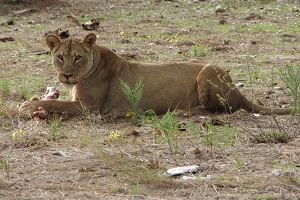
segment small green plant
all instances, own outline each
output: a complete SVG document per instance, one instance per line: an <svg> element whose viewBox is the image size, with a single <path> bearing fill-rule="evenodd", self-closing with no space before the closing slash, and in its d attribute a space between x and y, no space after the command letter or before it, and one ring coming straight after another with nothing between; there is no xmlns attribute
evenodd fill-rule
<svg viewBox="0 0 300 200"><path fill-rule="evenodd" d="M61 120L63 119L59 118L53 117L54 118L49 121L50 128L49 126L50 130L50 138L48 138L52 141L59 141L61 139L68 138L68 135L64 132L61 131Z"/></svg>
<svg viewBox="0 0 300 200"><path fill-rule="evenodd" d="M243 168L244 160L240 159L238 154L233 154L233 159L235 160L235 164L236 166L239 170Z"/></svg>
<svg viewBox="0 0 300 200"><path fill-rule="evenodd" d="M19 86L19 89L20 97L26 99L30 99L30 95L31 96L29 91L29 87L28 87L23 84L20 88Z"/></svg>
<svg viewBox="0 0 300 200"><path fill-rule="evenodd" d="M164 140L168 143L169 149L171 153L176 153L178 150L178 130L179 124L176 119L174 115L174 113L169 110L161 117L155 116L151 116L148 121L148 123L149 123L162 133L162 136Z"/></svg>
<svg viewBox="0 0 300 200"><path fill-rule="evenodd" d="M204 57L211 51L210 47L209 47L205 45L199 44L195 44L197 45L192 46L192 50L194 58L195 57Z"/></svg>
<svg viewBox="0 0 300 200"><path fill-rule="evenodd" d="M10 175L9 174L9 158L4 156L3 155L1 159L0 157L0 167L4 169L6 174L6 178L9 179Z"/></svg>
<svg viewBox="0 0 300 200"><path fill-rule="evenodd" d="M261 129L261 133L259 134L251 134L252 138L252 140L258 143L287 143L289 138L289 135L285 132L280 131L264 130Z"/></svg>
<svg viewBox="0 0 300 200"><path fill-rule="evenodd" d="M139 182L138 180L136 184L131 186L130 189L130 193L131 195L135 195L139 194Z"/></svg>
<svg viewBox="0 0 300 200"><path fill-rule="evenodd" d="M200 142L198 143L204 145L211 154L213 153L214 149L218 148L220 149L225 148L231 146L234 142L233 136L235 131L234 129L230 127L226 124L222 126L215 126L211 119L210 121L206 122L205 123L206 128L200 129L198 126L194 125L190 127L190 130L195 140Z"/></svg>
<svg viewBox="0 0 300 200"><path fill-rule="evenodd" d="M294 103L294 112L299 112L300 106L300 65L291 64L293 65L288 65L284 68L279 70L279 75L281 79L285 84L287 87L288 92L289 92L293 99Z"/></svg>
<svg viewBox="0 0 300 200"><path fill-rule="evenodd" d="M275 142L280 143L287 143L289 138L289 135L285 132L278 131L276 132L272 132L269 134L273 135L274 139Z"/></svg>
<svg viewBox="0 0 300 200"><path fill-rule="evenodd" d="M143 93L143 86L144 88L143 80L141 79L137 80L137 81L133 89L130 88L130 87L124 80L120 79L120 86L122 90L123 93L130 102L132 105L132 110L128 111L128 113L131 113L126 115L133 117L140 114L140 110L138 109L138 105L142 97Z"/></svg>
<svg viewBox="0 0 300 200"><path fill-rule="evenodd" d="M84 147L91 143L93 141L93 137L92 139L91 136L87 134L85 134L80 138L78 140L78 144L79 142L80 147Z"/></svg>
<svg viewBox="0 0 300 200"><path fill-rule="evenodd" d="M257 200L270 200L274 198L273 195L268 193L269 194L263 194L257 197Z"/></svg>
<svg viewBox="0 0 300 200"><path fill-rule="evenodd" d="M10 93L10 84L8 80L6 79L2 79L1 77L0 82L0 95L3 97L7 97Z"/></svg>

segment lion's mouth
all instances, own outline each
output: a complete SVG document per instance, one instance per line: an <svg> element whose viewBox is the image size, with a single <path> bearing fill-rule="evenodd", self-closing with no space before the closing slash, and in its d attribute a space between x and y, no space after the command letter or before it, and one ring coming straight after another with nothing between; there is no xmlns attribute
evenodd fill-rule
<svg viewBox="0 0 300 200"><path fill-rule="evenodd" d="M65 74L63 73L59 75L58 78L60 82L67 84L73 84L73 85L77 83L79 80L79 75L77 74Z"/></svg>

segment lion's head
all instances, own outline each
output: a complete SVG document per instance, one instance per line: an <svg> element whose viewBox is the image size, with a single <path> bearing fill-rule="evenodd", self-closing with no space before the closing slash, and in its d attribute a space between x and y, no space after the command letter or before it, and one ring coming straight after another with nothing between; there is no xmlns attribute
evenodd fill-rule
<svg viewBox="0 0 300 200"><path fill-rule="evenodd" d="M96 35L92 33L86 36L83 40L78 39L70 38L63 40L59 39L56 35L48 35L46 38L46 42L51 51L53 58L53 65L58 73L58 78L60 82L66 85L74 85L79 82L80 78L86 75L91 69L93 65L93 48L96 41Z"/></svg>

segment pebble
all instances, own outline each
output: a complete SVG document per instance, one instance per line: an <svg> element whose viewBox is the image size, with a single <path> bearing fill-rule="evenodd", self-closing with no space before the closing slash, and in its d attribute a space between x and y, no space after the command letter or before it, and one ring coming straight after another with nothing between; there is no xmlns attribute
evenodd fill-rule
<svg viewBox="0 0 300 200"><path fill-rule="evenodd" d="M236 87L244 87L244 83L238 83L237 82Z"/></svg>
<svg viewBox="0 0 300 200"><path fill-rule="evenodd" d="M193 176L194 177L188 176L182 176L182 180L196 180L197 178Z"/></svg>
<svg viewBox="0 0 300 200"><path fill-rule="evenodd" d="M65 152L58 151L56 152L51 153L54 155L61 156L67 156Z"/></svg>
<svg viewBox="0 0 300 200"><path fill-rule="evenodd" d="M197 171L201 168L198 166L182 166L184 167L180 167L172 168L168 170L167 171L167 175L169 176L173 176L182 174L187 173L192 173Z"/></svg>
<svg viewBox="0 0 300 200"><path fill-rule="evenodd" d="M276 169L271 172L271 173L276 176L280 176L284 175L289 176L295 175L295 170L294 169L290 169L282 170Z"/></svg>
<svg viewBox="0 0 300 200"><path fill-rule="evenodd" d="M260 114L256 113L254 113L253 116L256 117L260 117Z"/></svg>

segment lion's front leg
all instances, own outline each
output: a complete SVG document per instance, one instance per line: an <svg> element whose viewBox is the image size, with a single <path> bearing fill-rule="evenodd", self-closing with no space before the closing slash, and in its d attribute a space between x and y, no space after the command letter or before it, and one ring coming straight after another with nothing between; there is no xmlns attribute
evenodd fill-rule
<svg viewBox="0 0 300 200"><path fill-rule="evenodd" d="M65 113L70 116L73 116L78 114L82 112L83 110L82 104L78 101L66 101L54 99L42 100L44 99L35 98L30 99L30 100L25 102L20 106L19 111L23 113L27 113L32 117L34 117L37 112L43 114L47 115L47 112L62 114Z"/></svg>

